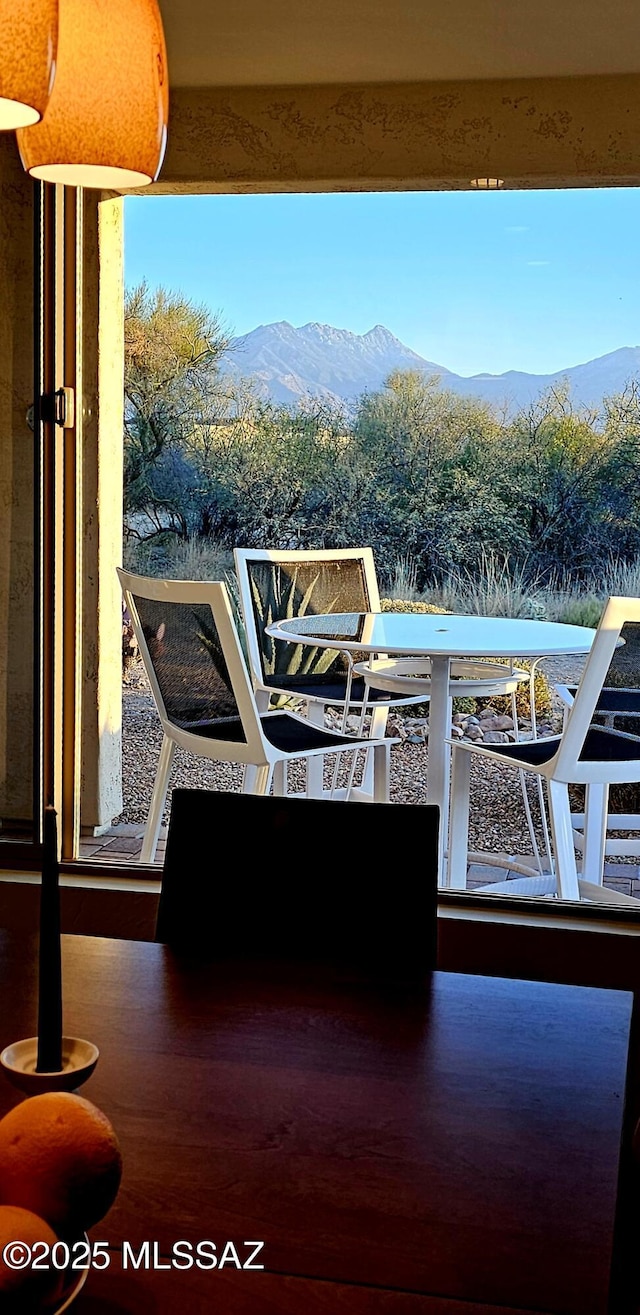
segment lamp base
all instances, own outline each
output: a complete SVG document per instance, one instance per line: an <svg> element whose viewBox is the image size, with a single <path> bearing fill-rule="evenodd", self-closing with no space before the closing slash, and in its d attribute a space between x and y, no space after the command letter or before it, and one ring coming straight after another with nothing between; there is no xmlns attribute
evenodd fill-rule
<svg viewBox="0 0 640 1315"><path fill-rule="evenodd" d="M99 1055L98 1047L87 1041L79 1038L62 1037L62 1069L54 1072L36 1072L38 1044L38 1038L34 1037L21 1040L5 1048L0 1055L0 1062L8 1079L14 1086L31 1095L49 1091L73 1091L86 1082L95 1069Z"/></svg>

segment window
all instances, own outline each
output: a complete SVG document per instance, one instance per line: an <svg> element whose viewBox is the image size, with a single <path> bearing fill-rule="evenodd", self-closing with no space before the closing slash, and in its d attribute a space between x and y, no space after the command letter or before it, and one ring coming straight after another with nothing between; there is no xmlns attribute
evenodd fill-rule
<svg viewBox="0 0 640 1315"><path fill-rule="evenodd" d="M231 548L272 535L279 545L318 546L320 541L373 543L387 597L404 605L595 626L607 592L636 593L636 486L618 479L621 454L635 479L636 359L628 344L635 267L628 257L639 200L635 189L480 195L465 193L130 199L125 202L126 311L136 350L154 348L157 379L162 325L184 318L192 334L182 380L169 402L147 373L144 416L136 396L126 417L124 552L126 564L145 573L233 579ZM84 797L80 855L128 864L140 846L161 736L152 701L124 620L123 640L124 695L122 807L117 798L118 735L108 735L92 805L106 786L106 808L95 825ZM486 881L518 882L533 850L516 771L478 771L470 847L495 854L495 871L473 867L468 886L481 892ZM538 734L559 729L562 711L551 686L577 680L585 659L579 651L540 662L535 688ZM503 697L455 708L453 733L513 742L512 703ZM425 799L424 708L404 723L395 798ZM605 889L636 897L635 852L618 854L610 837ZM198 783L238 788L232 770L198 766ZM519 735L531 735L527 688L523 683L516 700ZM537 788L528 787L535 839L544 844ZM403 248L389 250L380 233L404 232ZM174 780L193 783L194 764L184 759ZM198 354L198 330L214 351ZM213 230L225 259L210 247Z"/></svg>

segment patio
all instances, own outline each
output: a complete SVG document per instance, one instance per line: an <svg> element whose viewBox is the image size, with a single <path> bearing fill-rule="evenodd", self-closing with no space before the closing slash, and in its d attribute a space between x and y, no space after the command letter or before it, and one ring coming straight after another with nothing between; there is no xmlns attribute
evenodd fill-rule
<svg viewBox="0 0 640 1315"><path fill-rule="evenodd" d="M143 824L120 823L113 826L101 837L85 838L81 841L79 859L93 859L130 864L138 858L142 846ZM640 864L606 862L604 886L608 889L640 899ZM484 886L491 882L520 877L520 871L504 868L513 854L496 853L496 860L500 860L500 866L472 864L469 869L468 888L480 892ZM167 827L162 826L156 854L156 865L163 865ZM532 855L517 855L517 861L533 861Z"/></svg>
<svg viewBox="0 0 640 1315"><path fill-rule="evenodd" d="M119 819L100 836L85 836L81 839L79 859L130 864L139 856L162 735L154 702L141 663L135 663L126 673L123 690L123 765L124 809ZM479 890L488 883L522 876L517 870L508 870L508 862L532 862L531 846L516 772L491 765L485 768L474 765L471 848L495 854L496 867L474 864L469 868L468 889ZM411 708L403 719L392 713L389 732L396 734L401 727L405 738L391 750L391 802L425 803L428 754L419 730L420 718L410 718ZM239 790L242 772L238 766L208 762L177 751L170 789L176 785L223 790ZM605 865L605 888L640 899L640 862L610 860ZM569 665L550 658L543 665L551 682L577 677L583 659L573 659ZM167 812L156 855L157 866L164 860ZM543 723L540 729L548 734L554 727ZM530 796L535 817L535 798Z"/></svg>

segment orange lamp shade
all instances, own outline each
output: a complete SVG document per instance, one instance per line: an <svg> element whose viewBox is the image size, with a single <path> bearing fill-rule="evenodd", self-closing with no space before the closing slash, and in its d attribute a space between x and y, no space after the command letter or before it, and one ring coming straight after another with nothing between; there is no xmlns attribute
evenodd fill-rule
<svg viewBox="0 0 640 1315"><path fill-rule="evenodd" d="M157 0L60 0L57 73L52 95L43 121L18 131L18 146L24 168L35 178L65 185L113 189L134 188L150 184L159 174L166 145L168 110L168 82L165 39Z"/></svg>
<svg viewBox="0 0 640 1315"><path fill-rule="evenodd" d="M58 38L58 0L13 0L4 5L0 14L0 130L13 129L37 123L48 105L56 71L56 54Z"/></svg>

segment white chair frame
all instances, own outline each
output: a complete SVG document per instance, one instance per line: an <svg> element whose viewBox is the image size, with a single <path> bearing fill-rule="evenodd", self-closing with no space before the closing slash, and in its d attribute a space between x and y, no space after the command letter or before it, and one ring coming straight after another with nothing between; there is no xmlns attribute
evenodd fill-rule
<svg viewBox="0 0 640 1315"><path fill-rule="evenodd" d="M601 857L604 864L607 856L618 857L640 857L640 836L611 838L608 833L612 831L640 832L640 814L609 813L609 785L606 789L606 816L604 836L601 831L603 814L596 814L592 809L588 826L586 814L572 811L571 816L575 847L582 856L582 865L585 870L592 870ZM600 723L613 729L619 717L640 717L640 688L627 689L615 687L616 696L629 695L628 707L622 706L613 711L595 707ZM553 687L563 705L564 725L575 698L575 691L568 686L558 684ZM602 694L609 692L604 686Z"/></svg>
<svg viewBox="0 0 640 1315"><path fill-rule="evenodd" d="M484 697L511 696L512 717L516 739L518 738L518 717L516 696L519 685L529 681L529 689L532 725L535 734L534 672L517 667L511 662L507 665L494 662L452 659L450 666L450 683L449 698L450 712L454 697ZM425 702L429 700L431 691L431 664L428 658L374 659L354 665L354 672L364 678L366 689L370 686L400 693L411 688L420 691ZM522 794L528 828L540 870L541 862L524 776L521 772ZM470 856L470 861L485 862L485 854L478 852ZM364 702L357 734L362 734L366 707ZM547 838L546 847L548 853L550 848Z"/></svg>
<svg viewBox="0 0 640 1315"><path fill-rule="evenodd" d="M272 698L284 695L303 703L307 717L317 726L324 726L327 707L343 708L343 730L346 730L349 709L353 708L359 713L363 707L361 701L350 697L352 663L351 654L345 654L349 669L346 685L347 700L334 698L329 701L302 692L298 693L286 686L280 688L265 682L261 651L255 622L249 568L250 563L332 563L338 561L358 561L362 567L368 611L379 612L381 608L378 582L373 552L370 547L351 547L338 549L296 550L235 548L234 561L246 638L250 671L259 710L267 710ZM371 715L370 735L373 740L385 736L389 707L419 702L422 698L413 690L367 708ZM346 794L353 799L372 799L372 761L367 757L360 787L350 787ZM323 792L322 773L317 764L309 760L307 794L318 798Z"/></svg>
<svg viewBox="0 0 640 1315"><path fill-rule="evenodd" d="M247 793L268 794L273 783L274 793L284 794L284 768L288 762L311 759L322 767L326 755L352 753L364 747L371 752L373 785L372 796L375 802L389 802L389 753L392 740L383 738L362 740L314 726L313 733L326 738L326 746L291 751L278 748L271 743L265 731L270 719L285 716L308 732L309 720L294 713L259 711L237 633L228 591L224 582L174 581L141 577L116 568L162 726L163 738L140 860L144 863L152 862L155 854L175 749L179 747L211 760L240 764L244 768L242 790ZM244 737L241 742L208 738L178 726L169 717L137 610L135 596L156 601L209 606L224 655Z"/></svg>
<svg viewBox="0 0 640 1315"><path fill-rule="evenodd" d="M362 664L353 664L352 655L347 652L348 673L344 700L333 699L330 703L313 696L306 699L307 716L318 725L323 725L327 706L338 706L343 708L343 730L345 730L350 707L360 714L357 735L364 735L366 716L370 716L370 734L374 739L385 735L389 708L428 701L430 688L425 660L419 660L423 679L418 681L406 661L381 657ZM261 651L255 624L249 569L250 562L291 563L317 563L353 560L361 562L369 612L379 612L381 608L378 582L373 552L370 546L338 549L304 550L234 549L234 558L241 608L244 621L251 675L259 707L268 707L272 695L285 694L293 696L290 688L265 684ZM451 685L452 695L488 697L513 692L520 682L529 680L529 673L516 669L456 660L451 668L457 678ZM365 689L382 689L389 693L389 701L382 703L350 697L353 675L364 677ZM356 760L355 756L346 795L354 799L371 797L370 763L365 762L361 787L353 786ZM312 765L308 790L313 795L322 791L322 780ZM513 703L514 721L516 716L514 698Z"/></svg>
<svg viewBox="0 0 640 1315"><path fill-rule="evenodd" d="M640 757L596 759L582 756L598 700L625 621L640 622L640 598L611 597L607 602L561 735L537 740L530 745L513 746L513 752L451 740L453 769L447 883L453 889L467 888L470 769L472 753L533 774L545 782L553 842L555 871L549 877L522 877L482 888L493 893L532 894L554 893L565 900L594 899L606 902L632 904L637 910L638 900L603 888L604 842L606 831L608 791L610 784L640 782ZM585 834L591 839L585 849L582 873L578 874L569 797L569 784L586 785ZM613 729L602 728L599 734L637 744L637 738ZM550 749L546 761L541 761L540 745ZM526 762L526 751L534 750L532 760Z"/></svg>

